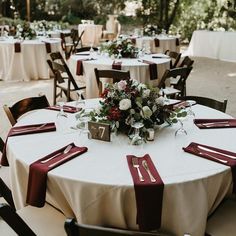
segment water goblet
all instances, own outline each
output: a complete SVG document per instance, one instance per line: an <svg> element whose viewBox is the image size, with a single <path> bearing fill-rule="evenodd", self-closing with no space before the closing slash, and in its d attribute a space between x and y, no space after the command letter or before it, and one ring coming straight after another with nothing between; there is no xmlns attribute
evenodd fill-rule
<svg viewBox="0 0 236 236"><path fill-rule="evenodd" d="M189 108L187 112L188 115L194 117L195 117L195 114L193 110L192 109L192 105L196 103L195 101L191 100L186 100L187 104Z"/></svg>
<svg viewBox="0 0 236 236"><path fill-rule="evenodd" d="M139 145L143 143L143 139L140 135L140 129L145 125L141 122L136 122L131 125L134 129L134 135L132 136L131 143L133 145Z"/></svg>
<svg viewBox="0 0 236 236"><path fill-rule="evenodd" d="M175 137L179 134L183 134L187 135L187 131L184 129L183 119L184 121L185 117L177 117L177 120L180 125L180 126L175 132Z"/></svg>
<svg viewBox="0 0 236 236"><path fill-rule="evenodd" d="M77 99L75 104L76 106L77 111L78 111L85 106L85 101L82 96L82 94L85 92L82 90L78 90L76 91L78 95L78 99Z"/></svg>
<svg viewBox="0 0 236 236"><path fill-rule="evenodd" d="M56 126L59 131L63 133L65 133L67 129L68 116L64 111L63 109L64 103L63 101L59 101L58 104L60 108L59 112L57 114L56 122Z"/></svg>
<svg viewBox="0 0 236 236"><path fill-rule="evenodd" d="M119 59L122 58L121 51L123 50L120 48L118 48L118 54L117 58Z"/></svg>

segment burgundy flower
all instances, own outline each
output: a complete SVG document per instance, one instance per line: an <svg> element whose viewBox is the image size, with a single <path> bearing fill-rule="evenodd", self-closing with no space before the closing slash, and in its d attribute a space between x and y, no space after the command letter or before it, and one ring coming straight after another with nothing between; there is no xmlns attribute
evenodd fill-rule
<svg viewBox="0 0 236 236"><path fill-rule="evenodd" d="M105 88L103 92L100 96L102 97L100 98L106 98L109 91L109 89Z"/></svg>
<svg viewBox="0 0 236 236"><path fill-rule="evenodd" d="M113 121L111 120L116 121L120 120L121 116L121 111L116 107L112 107L108 112L107 119Z"/></svg>

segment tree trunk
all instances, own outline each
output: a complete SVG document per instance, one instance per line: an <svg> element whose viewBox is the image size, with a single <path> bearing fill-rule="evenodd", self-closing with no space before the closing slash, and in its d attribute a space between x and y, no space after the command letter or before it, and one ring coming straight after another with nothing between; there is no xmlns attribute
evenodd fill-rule
<svg viewBox="0 0 236 236"><path fill-rule="evenodd" d="M179 2L181 1L177 0L175 4L171 14L170 14L169 18L166 23L166 30L168 34L168 32L170 27L174 20L177 10L179 6Z"/></svg>

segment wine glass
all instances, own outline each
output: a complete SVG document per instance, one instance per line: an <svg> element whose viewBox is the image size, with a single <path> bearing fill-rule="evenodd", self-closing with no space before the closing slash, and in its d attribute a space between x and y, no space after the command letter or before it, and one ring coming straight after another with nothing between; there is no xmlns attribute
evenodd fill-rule
<svg viewBox="0 0 236 236"><path fill-rule="evenodd" d="M91 139L91 134L88 128L88 122L91 120L90 113L94 110L90 108L85 108L87 109L84 109L80 112L78 117L79 121L78 127L80 131L80 136L81 136L83 141L88 140L86 139Z"/></svg>
<svg viewBox="0 0 236 236"><path fill-rule="evenodd" d="M195 117L195 114L193 110L192 109L192 105L197 102L190 100L186 100L187 104L189 108L187 112L188 115L194 117Z"/></svg>
<svg viewBox="0 0 236 236"><path fill-rule="evenodd" d="M60 108L59 112L57 113L56 124L57 130L63 133L65 133L67 131L68 115L64 112L63 108L64 104L64 101L59 101L58 104Z"/></svg>
<svg viewBox="0 0 236 236"><path fill-rule="evenodd" d="M118 50L118 54L117 58L119 59L122 58L121 51L123 50L120 48L116 49Z"/></svg>
<svg viewBox="0 0 236 236"><path fill-rule="evenodd" d="M85 106L85 101L82 96L82 94L85 92L82 90L78 90L76 91L78 95L78 99L76 101L76 105L75 103L76 107L77 111L78 111Z"/></svg>
<svg viewBox="0 0 236 236"><path fill-rule="evenodd" d="M176 130L175 134L175 138L178 134L183 134L187 135L187 131L184 129L183 120L186 118L184 117L177 117L177 120L180 125L180 127Z"/></svg>
<svg viewBox="0 0 236 236"><path fill-rule="evenodd" d="M131 125L134 129L134 135L132 136L131 143L133 145L139 145L143 143L143 139L140 135L140 129L145 125L141 122L136 122Z"/></svg>

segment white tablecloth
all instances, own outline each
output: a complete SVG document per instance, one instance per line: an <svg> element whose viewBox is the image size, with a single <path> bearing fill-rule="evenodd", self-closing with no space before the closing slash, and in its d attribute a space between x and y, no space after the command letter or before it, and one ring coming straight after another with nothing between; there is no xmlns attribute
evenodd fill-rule
<svg viewBox="0 0 236 236"><path fill-rule="evenodd" d="M136 220L136 206L134 189L126 158L126 154L134 154L149 153L165 185L164 189L162 217L162 229L169 231L175 235L182 236L186 233L196 236L203 236L208 214L213 211L232 186L232 179L230 167L183 152L182 147L186 146L191 142L197 142L236 152L235 140L236 134L236 128L201 130L194 125L191 118L183 122L188 134L175 137L174 133L178 126L161 128L156 134L155 141L144 144L143 148L136 147L129 145L126 136L116 137L112 143L95 140L87 140L88 152L48 172L47 191L47 201L62 210L66 216L76 216L79 222L91 224L112 226L133 229L137 229ZM50 153L71 142L80 145L84 142L76 131L62 135L59 131L54 132L12 137L8 138L7 152L10 168L12 191L17 210L25 205L27 188L29 165L36 160ZM57 112L44 109L32 112L21 119L17 125L55 121ZM229 118L226 114L196 104L193 108L197 118ZM86 107L93 107L96 101L86 101ZM74 115L70 113L69 118L73 121Z"/></svg>
<svg viewBox="0 0 236 236"><path fill-rule="evenodd" d="M164 36L159 36L155 38L159 39L159 47L156 47L154 42L154 38L152 37L146 37L148 36L144 37L136 38L136 47L140 48L145 48L146 50L149 48L152 54L153 53L163 53L167 50L178 52L180 51L180 46L176 44L177 37L168 36L170 37Z"/></svg>
<svg viewBox="0 0 236 236"><path fill-rule="evenodd" d="M190 56L203 57L207 57L226 61L230 61L235 62L236 60L236 43L235 45L236 37L236 32L220 32L212 31L200 30L196 30L198 31L194 31L187 51L186 54Z"/></svg>
<svg viewBox="0 0 236 236"><path fill-rule="evenodd" d="M61 39L54 39L32 40L24 40L21 44L21 53L15 53L14 46L15 40L1 39L0 42L0 79L7 81L11 80L16 81L25 81L41 79L49 79L49 68L46 60L50 57L47 53L44 41L45 42L49 42L51 46L51 52L57 51L61 51Z"/></svg>
<svg viewBox="0 0 236 236"><path fill-rule="evenodd" d="M100 38L101 40L102 34L103 25L85 24L79 24L78 28L79 34L80 35L84 29L84 33L82 37L82 45L85 46L89 46L93 45L94 47L98 46Z"/></svg>
<svg viewBox="0 0 236 236"><path fill-rule="evenodd" d="M166 69L169 69L170 65L170 60L168 57L164 58L151 58L155 55L147 55L141 58L147 60L157 64L158 79L154 80L150 80L149 65L140 61L140 59L134 59L125 58L121 59L122 62L121 69L124 70L130 71L130 75L131 79L135 79L143 83L150 84L154 86L158 85L160 79L164 73ZM97 56L93 57L97 59L95 60L87 61L83 61L83 69L84 71L83 78L77 76L81 81L81 78L86 85L86 98L97 98L99 93L94 70L95 68L100 69L112 69L112 64L114 60L108 57L95 55ZM76 76L77 60L89 58L90 56L73 55L69 60L68 64L72 73L75 78ZM162 54L157 54L154 56L161 56L166 57Z"/></svg>

